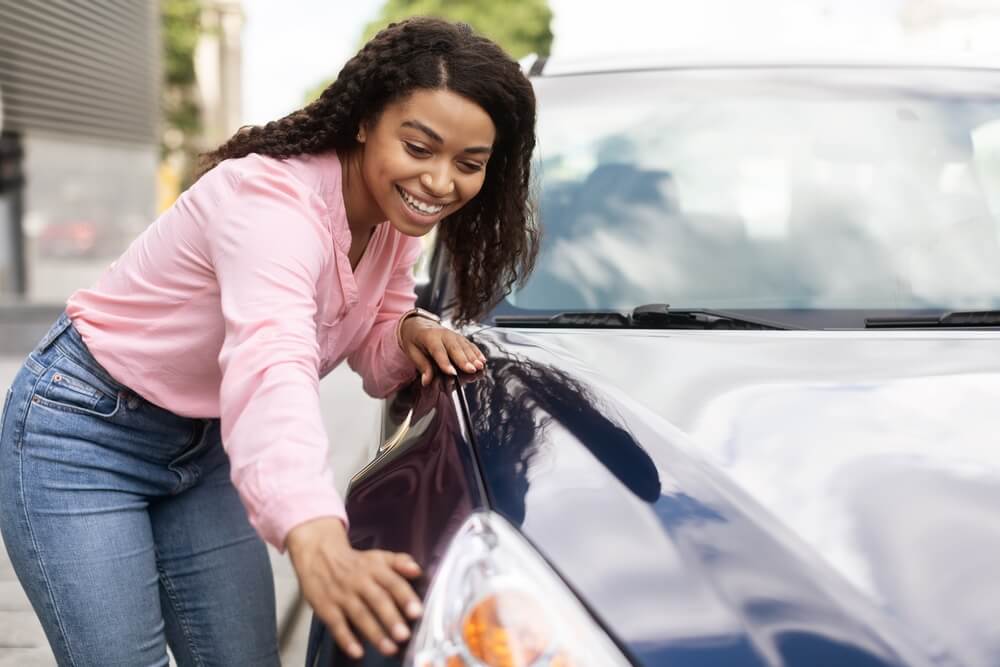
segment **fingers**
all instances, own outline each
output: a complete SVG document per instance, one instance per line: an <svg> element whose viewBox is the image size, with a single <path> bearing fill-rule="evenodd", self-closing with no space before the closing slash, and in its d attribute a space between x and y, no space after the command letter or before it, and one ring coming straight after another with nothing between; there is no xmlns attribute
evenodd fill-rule
<svg viewBox="0 0 1000 667"><path fill-rule="evenodd" d="M422 613L422 606L419 598L404 577L414 578L419 575L421 571L419 567L407 554L388 554L394 570L382 571L378 577L378 582L392 597L398 607L403 610L410 619L418 619Z"/></svg>
<svg viewBox="0 0 1000 667"><path fill-rule="evenodd" d="M384 552L389 559L389 563L393 569L408 578L413 578L421 575L421 568L410 555L403 553Z"/></svg>
<svg viewBox="0 0 1000 667"><path fill-rule="evenodd" d="M364 650L351 630L345 618L338 608L334 607L327 610L325 614L321 617L325 622L336 642L349 656L355 659L361 658Z"/></svg>
<svg viewBox="0 0 1000 667"><path fill-rule="evenodd" d="M416 366L421 376L421 384L426 387L430 382L433 376L433 367L427 355L417 345L409 344L406 350L408 355Z"/></svg>
<svg viewBox="0 0 1000 667"><path fill-rule="evenodd" d="M391 655L395 653L397 648L395 643L386 633L369 606L367 599L362 596L352 596L347 599L344 606L351 624L374 646L385 655ZM369 588L365 584L364 589Z"/></svg>
<svg viewBox="0 0 1000 667"><path fill-rule="evenodd" d="M451 332L445 331L443 335L430 342L427 346L427 350L442 371L451 375L457 375L456 365L465 372L474 373L485 366L485 358L479 350L463 336Z"/></svg>
<svg viewBox="0 0 1000 667"><path fill-rule="evenodd" d="M419 599L405 580L393 570L390 554L372 551L365 553L364 560L368 561L367 566L360 568L350 582L343 582L327 604L313 606L329 628L335 640L344 652L354 658L361 657L363 650L355 633L359 633L381 653L388 656L398 652L397 642L405 642L410 638L411 632L401 612L404 608L409 617L417 619L422 611Z"/></svg>
<svg viewBox="0 0 1000 667"><path fill-rule="evenodd" d="M448 375L458 375L458 368L467 373L474 373L485 367L486 358L476 345L463 336L442 327L433 327L414 337L414 341L406 346L406 353L416 365L421 375L421 381L424 386L428 385L432 378L435 365Z"/></svg>
<svg viewBox="0 0 1000 667"><path fill-rule="evenodd" d="M450 336L442 340L444 346L451 361L465 372L474 373L477 369L472 359L468 354L460 336Z"/></svg>
<svg viewBox="0 0 1000 667"><path fill-rule="evenodd" d="M357 551L348 543L340 519L333 519L326 526L319 520L302 524L286 539L303 596L329 628L333 637L344 653L354 658L362 658L363 650L358 638L362 636L386 656L395 655L398 650L397 642L407 641L411 634L403 614L415 620L422 612L420 601L406 579L419 576L422 570L409 555L376 550ZM331 526L342 528L338 534Z"/></svg>
<svg viewBox="0 0 1000 667"><path fill-rule="evenodd" d="M395 642L405 642L410 638L411 632L401 613L402 608L411 619L418 619L423 610L419 599L404 576L415 577L422 573L419 566L409 555L373 550L364 553L363 558L366 562L365 570L368 576L357 577L353 588L356 594L348 597L344 606L351 622L358 631L384 655L393 655L397 648Z"/></svg>
<svg viewBox="0 0 1000 667"><path fill-rule="evenodd" d="M372 579L365 587L362 593L365 602L370 610L375 614L381 629L387 631L391 638L397 642L403 642L409 639L410 632L393 597L389 594L380 582ZM385 576L383 572L378 578L380 579Z"/></svg>
<svg viewBox="0 0 1000 667"><path fill-rule="evenodd" d="M449 375L457 375L458 373L451 361L448 351L441 337L436 337L427 347L427 351L442 371Z"/></svg>
<svg viewBox="0 0 1000 667"><path fill-rule="evenodd" d="M461 339L469 346L471 354L475 360L479 362L476 366L481 370L486 364L486 355L480 350L478 345L477 345L467 338Z"/></svg>

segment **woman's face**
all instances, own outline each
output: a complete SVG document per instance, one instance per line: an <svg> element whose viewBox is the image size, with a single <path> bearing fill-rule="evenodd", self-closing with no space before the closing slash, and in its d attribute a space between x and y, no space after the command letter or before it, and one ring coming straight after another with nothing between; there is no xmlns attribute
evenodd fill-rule
<svg viewBox="0 0 1000 667"><path fill-rule="evenodd" d="M410 236L421 236L429 232L442 218L455 212L474 197L481 189L495 136L495 127L488 114L480 106L466 98L444 89L417 91L397 102L386 106L374 124L363 126L358 135L362 145L362 177L372 200L386 219L399 231Z"/></svg>

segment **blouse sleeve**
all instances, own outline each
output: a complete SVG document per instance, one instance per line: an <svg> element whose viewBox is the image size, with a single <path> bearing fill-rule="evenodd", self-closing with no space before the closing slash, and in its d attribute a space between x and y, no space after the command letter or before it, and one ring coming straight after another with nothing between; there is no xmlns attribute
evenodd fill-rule
<svg viewBox="0 0 1000 667"><path fill-rule="evenodd" d="M387 284L382 304L372 327L357 350L347 357L349 366L362 377L364 390L370 395L377 398L384 397L415 377L416 367L412 361L400 348L396 339L396 326L401 315L414 307L415 299L415 281L413 268L422 250L422 244L419 238L403 237L399 240L402 246L397 253L391 276Z"/></svg>
<svg viewBox="0 0 1000 667"><path fill-rule="evenodd" d="M220 410L222 438L231 463L232 480L248 512L250 522L263 539L283 551L287 531L299 524L325 515L347 520L343 501L335 489L328 463L328 440L322 423L318 391L320 354L316 332L317 282L332 251L332 240L311 193L290 176L271 166L244 176L228 171L234 182L232 199L220 203L220 217L205 231L219 288L225 334L218 360L221 369Z"/></svg>

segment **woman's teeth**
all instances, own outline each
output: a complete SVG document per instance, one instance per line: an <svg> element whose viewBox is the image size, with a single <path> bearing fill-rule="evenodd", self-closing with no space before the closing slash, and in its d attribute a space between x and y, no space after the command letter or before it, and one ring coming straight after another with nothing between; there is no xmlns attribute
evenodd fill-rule
<svg viewBox="0 0 1000 667"><path fill-rule="evenodd" d="M411 196L408 192L397 186L397 188L404 202L413 210L424 215L433 215L438 213L445 207L442 205L433 205L422 202Z"/></svg>

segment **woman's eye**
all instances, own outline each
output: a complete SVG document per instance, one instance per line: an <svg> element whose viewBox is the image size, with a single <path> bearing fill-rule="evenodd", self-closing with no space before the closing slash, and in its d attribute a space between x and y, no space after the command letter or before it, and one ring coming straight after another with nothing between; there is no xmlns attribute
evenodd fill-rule
<svg viewBox="0 0 1000 667"><path fill-rule="evenodd" d="M469 162L460 162L459 165L461 169L467 173L472 173L482 170L483 165L479 163Z"/></svg>
<svg viewBox="0 0 1000 667"><path fill-rule="evenodd" d="M432 153L425 148L416 144L413 144L409 142L403 142L405 147L408 152L417 157L424 157L428 156Z"/></svg>

